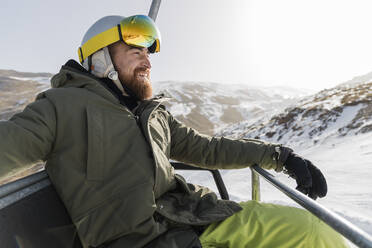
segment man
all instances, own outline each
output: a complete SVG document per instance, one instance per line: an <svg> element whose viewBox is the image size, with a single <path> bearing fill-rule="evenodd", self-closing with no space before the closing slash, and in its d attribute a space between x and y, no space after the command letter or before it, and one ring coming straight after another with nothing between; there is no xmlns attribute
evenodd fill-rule
<svg viewBox="0 0 372 248"><path fill-rule="evenodd" d="M151 19L140 14L126 18L119 16L108 16L99 20L89 28L78 51L83 67L73 60L68 61L52 79L52 88L40 94L34 103L27 106L23 112L0 124L0 175L5 175L16 169L40 160L46 161L46 169L52 182L64 203L77 229L78 234L84 247L219 247L301 247L308 244L318 247L344 247L343 240L328 227L303 210L253 202L238 204L231 201L218 200L215 194L205 187L185 183L182 177L174 173L169 158L205 168L237 169L257 164L266 169L285 170L297 180L299 190L315 199L327 195L327 185L322 173L309 161L301 158L286 147L257 140L233 140L202 135L178 122L163 106L161 98L153 98L150 77L151 64L149 59L150 53L159 52L161 40L159 31Z"/></svg>

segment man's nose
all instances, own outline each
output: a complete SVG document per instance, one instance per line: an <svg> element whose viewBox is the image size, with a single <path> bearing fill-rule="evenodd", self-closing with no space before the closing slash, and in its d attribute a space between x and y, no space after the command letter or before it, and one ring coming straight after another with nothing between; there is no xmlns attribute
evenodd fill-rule
<svg viewBox="0 0 372 248"><path fill-rule="evenodd" d="M149 69L151 69L151 63L150 59L148 55L145 55L144 63L144 67L145 66Z"/></svg>
<svg viewBox="0 0 372 248"><path fill-rule="evenodd" d="M145 66L147 69L151 69L151 63L148 50L147 49L143 49L143 64L142 62L143 66Z"/></svg>
<svg viewBox="0 0 372 248"><path fill-rule="evenodd" d="M143 65L144 66L148 69L151 69L151 62L148 54L146 54L148 53L144 54Z"/></svg>

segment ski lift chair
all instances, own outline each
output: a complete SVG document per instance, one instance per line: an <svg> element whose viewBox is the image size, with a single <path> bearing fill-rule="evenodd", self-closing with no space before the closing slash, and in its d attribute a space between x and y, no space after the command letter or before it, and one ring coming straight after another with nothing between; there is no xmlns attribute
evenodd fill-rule
<svg viewBox="0 0 372 248"><path fill-rule="evenodd" d="M8 248L78 248L82 247L74 226L63 204L51 183L46 172L42 171L32 175L7 184L0 187L0 246ZM310 199L306 196L294 190L275 179L273 175L256 165L252 167L252 199L260 201L260 189L259 176L264 178L283 193L329 225L335 230L351 241L359 247L372 248L372 237L345 219ZM228 193L218 170L207 170L212 173L220 195L222 199L229 199ZM206 170L204 169L193 167L180 163L172 163L175 169L184 170Z"/></svg>
<svg viewBox="0 0 372 248"><path fill-rule="evenodd" d="M75 248L81 248L82 246L78 237L74 226L62 202L50 181L46 172L42 171L2 186L0 188L0 246L8 248L64 248L68 247ZM229 196L221 176L218 170L207 170L212 173L214 179L222 199L228 199ZM206 170L204 169L193 167L180 163L172 163L175 169L184 170Z"/></svg>

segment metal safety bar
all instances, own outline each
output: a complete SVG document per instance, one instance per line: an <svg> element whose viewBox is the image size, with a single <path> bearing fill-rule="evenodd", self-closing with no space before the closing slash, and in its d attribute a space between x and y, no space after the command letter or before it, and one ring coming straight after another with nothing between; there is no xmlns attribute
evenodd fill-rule
<svg viewBox="0 0 372 248"><path fill-rule="evenodd" d="M51 183L46 172L44 170L31 175L9 183L4 185L0 185L0 210L26 197L27 196L32 194L50 185Z"/></svg>
<svg viewBox="0 0 372 248"><path fill-rule="evenodd" d="M196 167L191 166L186 164L175 162L173 162L171 163L174 168L178 170L199 170L210 171L208 172L212 173L213 177L218 189L220 195L222 199L227 200L229 200L229 197L228 192L226 188L220 173L218 170L212 170Z"/></svg>
<svg viewBox="0 0 372 248"><path fill-rule="evenodd" d="M19 180L8 183L0 186L0 198L4 197L8 195L18 191L24 188L26 188L44 179L47 179L48 177L47 173L43 170L43 171L35 173L30 176L25 177Z"/></svg>
<svg viewBox="0 0 372 248"><path fill-rule="evenodd" d="M252 190L251 189L252 196L252 200L259 201L261 200L260 190L260 186L259 175L256 171L251 168L251 174Z"/></svg>
<svg viewBox="0 0 372 248"><path fill-rule="evenodd" d="M254 177L258 177L259 174L270 183L293 200L323 221L352 242L359 247L364 248L372 248L372 238L371 236L342 217L324 207L305 195L291 188L277 180L274 176L265 170L256 165L251 168L252 172L252 199L255 200L259 200L260 196L260 187L258 178L253 179Z"/></svg>

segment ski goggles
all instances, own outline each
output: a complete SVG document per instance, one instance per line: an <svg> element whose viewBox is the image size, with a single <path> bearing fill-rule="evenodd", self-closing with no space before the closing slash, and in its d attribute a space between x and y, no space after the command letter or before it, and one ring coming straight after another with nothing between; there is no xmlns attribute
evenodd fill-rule
<svg viewBox="0 0 372 248"><path fill-rule="evenodd" d="M83 44L78 50L79 59L81 63L89 56L101 49L120 40L124 41L127 45L135 47L144 48L148 48L149 52L152 53L160 52L160 47L161 37L160 32L156 26L154 22L150 17L143 15L136 15L125 18L117 25L93 37Z"/></svg>

